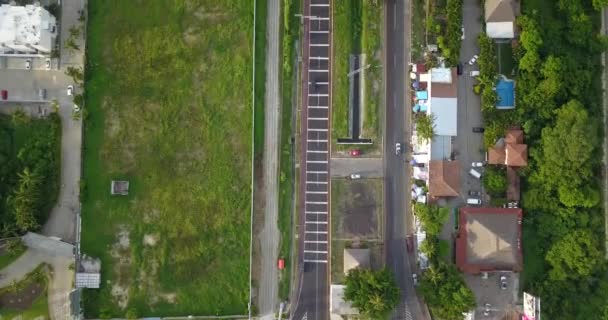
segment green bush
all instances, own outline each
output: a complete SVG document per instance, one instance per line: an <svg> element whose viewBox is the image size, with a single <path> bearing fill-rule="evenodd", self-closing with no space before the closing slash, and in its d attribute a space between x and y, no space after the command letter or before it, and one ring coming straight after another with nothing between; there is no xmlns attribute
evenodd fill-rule
<svg viewBox="0 0 608 320"><path fill-rule="evenodd" d="M504 167L492 166L488 166L485 170L483 178L483 183L484 187L489 194L493 196L499 196L504 195L507 189L507 185L506 170Z"/></svg>

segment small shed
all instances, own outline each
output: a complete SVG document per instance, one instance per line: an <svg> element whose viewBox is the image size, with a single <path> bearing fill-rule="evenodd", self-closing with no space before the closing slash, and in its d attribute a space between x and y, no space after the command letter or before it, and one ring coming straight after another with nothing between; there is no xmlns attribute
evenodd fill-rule
<svg viewBox="0 0 608 320"><path fill-rule="evenodd" d="M113 180L112 179L111 186L111 195L128 195L129 189L129 181Z"/></svg>
<svg viewBox="0 0 608 320"><path fill-rule="evenodd" d="M98 289L100 286L100 279L101 263L100 259L90 257L83 255L79 261L78 270L77 268L75 283L76 288L91 288Z"/></svg>
<svg viewBox="0 0 608 320"><path fill-rule="evenodd" d="M351 269L358 268L369 268L370 264L370 249L349 249L345 248L343 252L343 263L344 273L347 274Z"/></svg>

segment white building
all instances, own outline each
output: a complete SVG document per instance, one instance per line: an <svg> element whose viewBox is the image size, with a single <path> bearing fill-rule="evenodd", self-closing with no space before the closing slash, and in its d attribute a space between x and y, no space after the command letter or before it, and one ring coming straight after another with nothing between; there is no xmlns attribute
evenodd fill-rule
<svg viewBox="0 0 608 320"><path fill-rule="evenodd" d="M39 5L13 6L4 4L0 6L0 55L19 55L48 54L52 51L57 33L56 18L51 15L48 11Z"/></svg>
<svg viewBox="0 0 608 320"><path fill-rule="evenodd" d="M519 1L513 0L486 0L484 9L486 25L486 32L489 37L495 39L511 39L515 37L516 25L516 18L519 13Z"/></svg>

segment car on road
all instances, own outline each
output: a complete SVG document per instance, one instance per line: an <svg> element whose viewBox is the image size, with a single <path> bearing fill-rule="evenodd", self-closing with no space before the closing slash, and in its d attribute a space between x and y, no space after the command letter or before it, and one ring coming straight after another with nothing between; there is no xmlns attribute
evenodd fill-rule
<svg viewBox="0 0 608 320"><path fill-rule="evenodd" d="M485 305L484 313L483 311L484 316L489 316L490 314L490 312L491 304L487 303Z"/></svg>
<svg viewBox="0 0 608 320"><path fill-rule="evenodd" d="M395 146L395 154L397 155L401 154L401 143L396 143Z"/></svg>
<svg viewBox="0 0 608 320"><path fill-rule="evenodd" d="M277 266L279 270L283 270L285 266L285 262L284 259L280 258L279 260L278 258Z"/></svg>
<svg viewBox="0 0 608 320"><path fill-rule="evenodd" d="M478 55L474 55L469 61L468 64L471 65L475 64L478 58L479 58Z"/></svg>
<svg viewBox="0 0 608 320"><path fill-rule="evenodd" d="M413 284L416 286L418 283L418 278L416 273L414 273L412 274Z"/></svg>
<svg viewBox="0 0 608 320"><path fill-rule="evenodd" d="M73 89L74 89L73 85L68 85L67 90L67 94L68 96L72 96L73 94Z"/></svg>
<svg viewBox="0 0 608 320"><path fill-rule="evenodd" d="M8 96L8 90L1 90L1 94L2 100L7 100Z"/></svg>
<svg viewBox="0 0 608 320"><path fill-rule="evenodd" d="M477 196L477 197L481 196L481 191L476 191L470 190L468 193L469 196Z"/></svg>
<svg viewBox="0 0 608 320"><path fill-rule="evenodd" d="M351 156L357 156L361 155L361 150L357 149L352 149L354 150L350 150L350 152L349 152Z"/></svg>
<svg viewBox="0 0 608 320"><path fill-rule="evenodd" d="M81 109L80 108L78 105L74 104L73 107L73 112L80 112Z"/></svg>
<svg viewBox="0 0 608 320"><path fill-rule="evenodd" d="M26 71L27 70L31 70L31 59L26 59L25 64Z"/></svg>
<svg viewBox="0 0 608 320"><path fill-rule="evenodd" d="M361 178L361 175L359 174L351 174L350 177L351 180L356 180Z"/></svg>
<svg viewBox="0 0 608 320"><path fill-rule="evenodd" d="M462 75L463 73L463 67L462 63L458 63L457 66L457 75Z"/></svg>
<svg viewBox="0 0 608 320"><path fill-rule="evenodd" d="M473 169L470 169L469 174L478 179L482 178L481 177L481 172L480 174L477 170Z"/></svg>
<svg viewBox="0 0 608 320"><path fill-rule="evenodd" d="M478 70L474 70L470 72L470 76L473 77L477 77L481 74L480 73Z"/></svg>
<svg viewBox="0 0 608 320"><path fill-rule="evenodd" d="M507 288L507 277L503 275L500 278L500 286L502 290L506 290Z"/></svg>
<svg viewBox="0 0 608 320"><path fill-rule="evenodd" d="M483 167L484 165L484 163L482 162L472 162L471 165L473 167Z"/></svg>
<svg viewBox="0 0 608 320"><path fill-rule="evenodd" d="M465 40L465 29L463 25L461 27L461 40Z"/></svg>
<svg viewBox="0 0 608 320"><path fill-rule="evenodd" d="M50 70L51 68L51 60L47 58L45 61L45 64L46 70Z"/></svg>
<svg viewBox="0 0 608 320"><path fill-rule="evenodd" d="M485 130L485 128L481 127L473 127L472 130L474 133L483 133Z"/></svg>
<svg viewBox="0 0 608 320"><path fill-rule="evenodd" d="M474 205L481 205L482 203L480 199L476 198L467 198L467 204Z"/></svg>

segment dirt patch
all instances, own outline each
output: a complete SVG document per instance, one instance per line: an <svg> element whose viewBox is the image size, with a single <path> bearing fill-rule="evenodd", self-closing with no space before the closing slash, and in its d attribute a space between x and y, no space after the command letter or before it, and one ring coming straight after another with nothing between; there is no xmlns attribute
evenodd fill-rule
<svg viewBox="0 0 608 320"><path fill-rule="evenodd" d="M159 239L159 236L154 234L145 234L143 238L143 243L148 246L155 246L157 243Z"/></svg>
<svg viewBox="0 0 608 320"><path fill-rule="evenodd" d="M335 179L332 183L332 227L334 234L334 238L345 240L366 239L375 239L379 237L379 217L382 213L382 181L379 179L369 179L355 180Z"/></svg>
<svg viewBox="0 0 608 320"><path fill-rule="evenodd" d="M0 309L7 308L5 309L20 310L26 310L30 308L35 300L45 291L45 286L42 284L37 282L33 282L28 284L22 289L15 292L8 292L0 296Z"/></svg>
<svg viewBox="0 0 608 320"><path fill-rule="evenodd" d="M265 199L264 195L265 191L264 184L264 180L262 156L256 157L254 175L254 198L253 231L253 250L252 279L254 290L253 297L257 296L257 288L260 282L261 276L261 253L260 234L263 230L264 222ZM258 301L254 299L253 301Z"/></svg>
<svg viewBox="0 0 608 320"><path fill-rule="evenodd" d="M128 291L130 285L132 281L131 274L131 253L129 248L130 246L130 233L125 225L120 225L118 229L117 238L116 242L114 243L110 252L111 256L116 260L113 271L117 280L112 285L111 293L114 299L119 306L124 309L127 305L129 300Z"/></svg>

